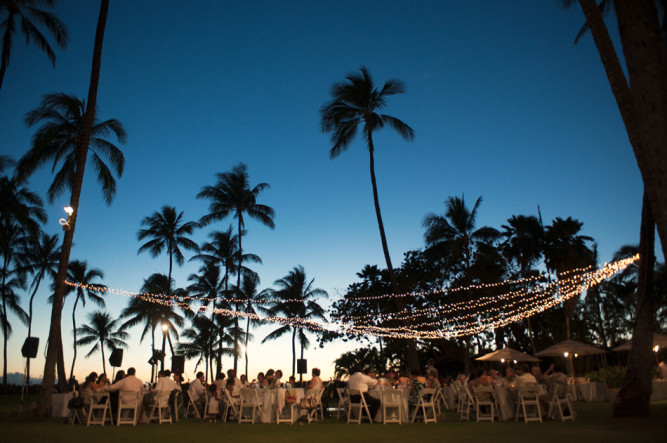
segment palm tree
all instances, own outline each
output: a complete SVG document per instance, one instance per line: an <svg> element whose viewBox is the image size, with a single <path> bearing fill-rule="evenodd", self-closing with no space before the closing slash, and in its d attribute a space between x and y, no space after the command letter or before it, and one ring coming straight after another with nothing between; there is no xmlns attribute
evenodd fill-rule
<svg viewBox="0 0 667 443"><path fill-rule="evenodd" d="M218 338L218 330L215 323L210 319L201 315L196 315L192 320L192 327L183 331L182 337L190 341L179 343L178 348L179 352L189 359L197 358L196 367L203 362L205 367L206 379L208 379L210 369L213 376L213 360Z"/></svg>
<svg viewBox="0 0 667 443"><path fill-rule="evenodd" d="M238 292L239 296L245 299L244 313L253 315L257 313L255 307L263 304L263 299L271 292L265 291L258 292L258 288L260 281L260 277L255 273L244 276L242 285ZM261 324L261 321L252 319L249 315L246 319L246 325L244 351L245 357L245 373L248 374L248 346L250 335L250 331L249 333L251 323L255 326Z"/></svg>
<svg viewBox="0 0 667 443"><path fill-rule="evenodd" d="M1 287L0 322L3 335L3 385L7 387L7 353L8 339L12 332L12 328L9 319L9 310L13 311L21 321L27 324L27 316L19 304L19 298L15 291L25 288L25 272L21 272L20 261L16 256L17 251L22 250L27 240L25 232L20 226L10 221L1 221L0 226L0 256L2 260L1 277Z"/></svg>
<svg viewBox="0 0 667 443"><path fill-rule="evenodd" d="M482 200L482 196L477 199L472 209L467 208L464 197L460 198L450 196L445 203L446 210L444 214L429 213L424 217L423 225L426 229L424 236L427 248L426 252L444 260L447 267L451 269L455 276L454 283L466 288L472 284L473 276L471 270L479 244L490 238L497 238L501 234L493 228L487 227L476 229L477 212ZM466 355L465 359L466 371L469 364L470 338L464 339Z"/></svg>
<svg viewBox="0 0 667 443"><path fill-rule="evenodd" d="M545 246L544 255L547 268L559 274L581 267L593 264L593 257L591 249L587 246L587 242L592 242L594 238L579 234L584 223L569 217L565 219L558 217L545 229ZM566 331L566 339L572 338L570 322L577 299L573 298L563 303Z"/></svg>
<svg viewBox="0 0 667 443"><path fill-rule="evenodd" d="M271 207L257 203L257 198L262 191L269 188L268 183L261 183L252 188L250 187L247 166L243 163L239 163L228 172L216 174L217 182L215 186L206 186L198 193L197 198L205 198L211 200L209 207L209 213L201 218L200 224L204 226L216 220L221 220L232 214L238 221L237 229L238 239L237 276L237 287L241 287L242 262L243 258L242 247L242 238L245 228L245 215L272 229L275 227L274 220L275 212ZM234 369L236 372L238 356L234 357ZM238 336L235 341L234 349L238 349ZM238 330L238 318L235 318L236 326L235 330Z"/></svg>
<svg viewBox="0 0 667 443"><path fill-rule="evenodd" d="M653 338L649 320L652 316L655 299L653 289L654 233L656 224L662 247L663 255L667 257L667 197L664 192L664 170L667 163L667 135L661 126L652 123L667 120L667 107L664 101L666 68L664 61L667 57L666 32L667 26L664 19L661 26L654 0L614 0L614 4L628 76L627 80L602 15L609 8L601 8L592 0L578 0L591 32L622 118L644 182L644 192L640 236L640 278L638 284L638 295L640 308L633 333L633 344L628 361L625 381L614 406L614 416L648 415L650 407L651 373L648 369L651 365L652 357L649 344ZM572 5L573 0L563 0L565 7Z"/></svg>
<svg viewBox="0 0 667 443"><path fill-rule="evenodd" d="M374 166L374 153L373 132L386 126L393 128L406 142L414 139L414 130L402 121L392 116L377 113L386 105L387 96L403 93L405 89L403 82L393 79L386 82L380 91L376 88L367 69L362 66L360 74L354 73L347 76L346 81L335 83L330 94L334 97L321 108L321 128L324 133L331 133L331 142L335 145L329 150L330 158L334 159L347 149L356 135L359 126L363 124L362 132L367 144L370 158L370 170L375 209L380 233L383 250L394 293L399 294L399 290L390 257L380 209Z"/></svg>
<svg viewBox="0 0 667 443"><path fill-rule="evenodd" d="M111 351L117 348L128 348L127 344L124 340L128 339L128 334L124 331L122 327L119 328L120 319L113 319L108 312L103 312L99 310L88 314L88 323L77 329L77 333L82 337L76 341L76 346L86 346L94 343L94 345L85 357L88 358L97 351L101 352L103 367L103 372L106 373L106 363L104 351L105 346Z"/></svg>
<svg viewBox="0 0 667 443"><path fill-rule="evenodd" d="M25 185L25 180L20 179L16 176L10 176L4 174L0 176L0 221L3 222L13 220L28 231L33 237L37 237L40 222L44 223L47 219L42 200L39 195L29 190ZM14 165L14 161L10 158L0 154L0 173L3 173L6 168Z"/></svg>
<svg viewBox="0 0 667 443"><path fill-rule="evenodd" d="M76 291L76 296L72 312L72 320L74 339L74 347L73 358L69 377L72 378L77 356L77 350L78 342L77 338L76 311L79 300L84 308L87 300L92 301L100 307L105 307L104 299L98 293L107 286L96 283L93 280L105 278L102 270L95 268L89 268L86 261L73 260L69 264L68 281L77 285L76 287L68 286L66 292L66 296L73 291Z"/></svg>
<svg viewBox="0 0 667 443"><path fill-rule="evenodd" d="M388 126L392 128L406 141L414 140L414 130L398 118L385 114L378 113L386 104L387 96L399 94L406 90L402 81L394 79L388 80L380 90L376 88L367 69L362 66L359 73L347 74L346 81L335 83L331 92L333 98L321 108L321 128L323 132L330 133L333 146L329 152L331 160L335 158L349 147L357 132L359 126L363 124L362 132L369 152L371 180L376 216L380 233L382 247L393 291L396 295L400 292L390 257L379 201L375 172L375 157L373 137L374 131ZM408 369L419 367L415 342L411 339L408 343L407 356ZM405 309L405 304L400 297L396 302L400 310Z"/></svg>
<svg viewBox="0 0 667 443"><path fill-rule="evenodd" d="M30 287L32 290L29 301L28 320L28 337L30 337L32 331L33 307L33 302L41 282L46 275L55 280L58 259L60 252L59 240L57 235L51 235L41 232L39 239L29 239L28 246L22 254L25 268L33 275L33 281ZM27 381L29 386L30 378L30 369L31 359L28 359L26 363Z"/></svg>
<svg viewBox="0 0 667 443"><path fill-rule="evenodd" d="M86 162L94 125L101 65L102 49L110 0L102 0L96 30L93 54L91 77L86 108L77 137L74 177L72 181L70 204L74 211L70 219L69 228L65 233L58 269L58 273L55 284L54 299L51 315L47 352L43 374L42 388L39 395L36 416L49 416L55 379L54 374L58 352L58 345L61 341L61 315L65 290L64 282L66 277L71 249L73 241Z"/></svg>
<svg viewBox="0 0 667 443"><path fill-rule="evenodd" d="M32 146L18 162L17 170L20 177L26 177L44 165L51 162L53 171L57 171L47 193L50 203L67 190L72 191L76 172L77 141L82 130L86 107L85 102L74 96L61 93L52 93L44 96L39 107L27 113L25 121L31 127L41 123L32 140ZM127 136L122 124L117 119L110 119L102 122L95 120L91 130L89 148L92 154L90 159L93 167L97 172L97 176L107 205L112 202L116 192L116 182L114 174L121 178L124 168L125 160L122 151L107 139L113 133L120 143L125 143ZM109 165L102 159L105 157Z"/></svg>
<svg viewBox="0 0 667 443"><path fill-rule="evenodd" d="M299 265L294 268L284 277L275 281L278 289L275 293L277 298L268 309L261 309L270 316L282 316L288 318L313 319L324 319L325 310L315 300L321 297L326 299L328 295L325 290L313 286L314 278L308 282L304 268ZM298 333L301 346L301 358L303 358L303 351L307 344L307 340L301 326L293 324L286 324L273 331L264 338L262 343L279 338L287 333L292 332L292 376L296 371L296 342Z"/></svg>
<svg viewBox="0 0 667 443"><path fill-rule="evenodd" d="M528 277L533 265L537 263L542 254L543 246L544 229L536 216L515 215L509 218L506 225L501 226L503 230L502 235L505 239L501 246L502 252L506 259L513 261L518 265L520 278L524 278ZM537 350L535 345L530 317L526 317L526 323L530 341L531 349L534 354Z"/></svg>
<svg viewBox="0 0 667 443"><path fill-rule="evenodd" d="M2 41L2 53L0 65L0 89L1 89L5 73L9 64L13 37L17 27L17 22L21 22L21 30L25 36L28 43L33 40L40 49L45 52L54 67L56 59L55 54L47 39L39 29L37 24L41 24L56 40L57 47L66 48L68 41L68 32L66 26L50 12L38 7L44 5L50 7L54 6L55 0L0 0L0 14L4 9L8 15L0 24L0 29L4 30Z"/></svg>
<svg viewBox="0 0 667 443"><path fill-rule="evenodd" d="M149 332L151 336L151 355L155 347L155 332L157 328L166 327L165 333L171 335L177 340L179 336L176 326L183 327L183 316L177 313L172 305L168 303L156 303L147 298L139 297L133 297L119 317L127 319L122 325L121 330L140 324L145 324L140 338L141 343ZM172 301L185 293L181 288L173 288L173 283L165 274L153 274L143 281L141 292L151 294L162 294ZM153 379L153 373L150 378Z"/></svg>
<svg viewBox="0 0 667 443"><path fill-rule="evenodd" d="M151 239L139 248L138 253L149 251L153 257L157 257L165 248L169 256L169 268L168 277L171 281L173 261L175 257L177 265L182 265L184 261L184 257L181 251L181 247L189 250L198 251L198 244L186 236L192 234L197 225L193 222L183 222L183 212L178 213L174 207L166 205L162 207L160 212L155 212L149 217L144 218L141 223L146 229L140 229L137 236L138 240Z"/></svg>

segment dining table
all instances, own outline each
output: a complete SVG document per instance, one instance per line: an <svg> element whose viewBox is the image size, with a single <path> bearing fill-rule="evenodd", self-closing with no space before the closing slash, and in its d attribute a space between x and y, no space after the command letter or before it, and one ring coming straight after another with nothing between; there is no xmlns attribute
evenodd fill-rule
<svg viewBox="0 0 667 443"><path fill-rule="evenodd" d="M59 418L67 417L69 412L68 405L69 400L72 398L72 392L66 393L52 393L52 399L51 416Z"/></svg>
<svg viewBox="0 0 667 443"><path fill-rule="evenodd" d="M282 411L287 404L286 399L287 388L267 389L261 388L258 393L259 400L262 402L262 408L260 418L260 423L276 423L276 413L278 410ZM295 390L297 401L296 399L297 408L300 401L304 398L305 394L304 388L292 388Z"/></svg>
<svg viewBox="0 0 667 443"><path fill-rule="evenodd" d="M382 394L383 390L394 390L400 393L401 397L401 405L402 423L407 423L410 421L409 412L409 403L410 389L407 387L392 388L383 386L384 387L373 388L369 389L368 394L372 397L381 401L382 403ZM380 406L373 420L374 422L379 423L383 422L382 407L381 403Z"/></svg>
<svg viewBox="0 0 667 443"><path fill-rule="evenodd" d="M652 393L649 401L658 401L667 400L667 380L654 379L652 382Z"/></svg>

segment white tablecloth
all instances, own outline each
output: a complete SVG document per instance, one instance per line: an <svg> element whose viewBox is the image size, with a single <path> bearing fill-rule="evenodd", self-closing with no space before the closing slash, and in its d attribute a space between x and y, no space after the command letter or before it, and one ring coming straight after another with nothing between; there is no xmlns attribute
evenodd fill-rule
<svg viewBox="0 0 667 443"><path fill-rule="evenodd" d="M261 389L259 392L259 398L263 405L260 421L263 423L271 423L275 422L276 413L277 409L282 410L286 405L285 398L287 389L279 388L281 389ZM305 393L303 388L295 388L297 399L296 403L298 404L304 397Z"/></svg>
<svg viewBox="0 0 667 443"><path fill-rule="evenodd" d="M509 390L507 386L493 386L493 392L498 404L499 413L501 420L507 421L508 420L512 420L514 417L514 399L511 395Z"/></svg>
<svg viewBox="0 0 667 443"><path fill-rule="evenodd" d="M576 384L578 394L577 399L581 401L592 402L605 402L609 400L609 391L606 383L600 382L585 382Z"/></svg>
<svg viewBox="0 0 667 443"><path fill-rule="evenodd" d="M72 395L71 393L62 394L58 394L54 393L52 396L52 400L51 417L67 417L69 411L67 406L70 399Z"/></svg>
<svg viewBox="0 0 667 443"><path fill-rule="evenodd" d="M451 386L443 386L442 389L445 398L447 402L448 407L451 409L455 409L456 407L456 396L454 390Z"/></svg>
<svg viewBox="0 0 667 443"><path fill-rule="evenodd" d="M409 406L408 404L410 392L410 388L400 388L395 391L400 392L401 396L402 422L407 424L410 420L409 413ZM372 397L382 401L382 393L383 389L370 389L368 394ZM375 423L376 422L380 423L383 421L382 410L382 406L381 404L376 415L373 419Z"/></svg>

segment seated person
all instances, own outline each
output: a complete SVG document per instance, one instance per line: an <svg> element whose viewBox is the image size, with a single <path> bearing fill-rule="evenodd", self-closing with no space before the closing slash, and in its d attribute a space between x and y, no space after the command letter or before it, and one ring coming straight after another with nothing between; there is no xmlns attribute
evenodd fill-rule
<svg viewBox="0 0 667 443"><path fill-rule="evenodd" d="M532 375L531 370L528 364L523 363L515 378L515 386L517 390L521 389L527 384L537 384L536 378Z"/></svg>
<svg viewBox="0 0 667 443"><path fill-rule="evenodd" d="M204 373L200 371L196 375L196 379L189 385L188 392L193 401L202 403L205 402L205 377Z"/></svg>
<svg viewBox="0 0 667 443"><path fill-rule="evenodd" d="M476 367L473 371L471 375L471 380L470 385L473 390L479 386L492 386L494 380L488 375L484 369L480 367Z"/></svg>
<svg viewBox="0 0 667 443"><path fill-rule="evenodd" d="M248 379L247 381L247 376L244 374L243 373L240 377L240 388L245 388L249 386Z"/></svg>
<svg viewBox="0 0 667 443"><path fill-rule="evenodd" d="M97 390L97 386L95 383L97 379L97 373L91 372L86 378L84 382L79 387L79 397L81 398L81 402L87 409L90 405L92 400L92 393Z"/></svg>
<svg viewBox="0 0 667 443"><path fill-rule="evenodd" d="M113 393L117 393L121 391L128 391L141 393L144 388L144 384L140 379L135 376L136 372L135 368L131 367L127 370L126 376L120 380L110 385L108 385L100 389L102 391L108 391L112 393L110 396L110 402L112 409L113 417L116 417L118 405L118 396L114 396Z"/></svg>
<svg viewBox="0 0 667 443"><path fill-rule="evenodd" d="M410 372L410 388L409 404L416 405L418 401L419 396L421 392L425 387L424 383L422 382L423 378L417 369L412 369Z"/></svg>
<svg viewBox="0 0 667 443"><path fill-rule="evenodd" d="M439 380L438 379L438 374L437 370L429 369L427 373L426 387L436 389L441 388L441 384Z"/></svg>
<svg viewBox="0 0 667 443"><path fill-rule="evenodd" d="M374 420L377 412L381 404L380 400L373 397L368 394L369 388L376 386L377 380L369 374L371 373L367 368L362 370L356 367L356 371L348 378L348 390L357 390L361 393L359 394L350 395L350 403L360 403L362 395L365 400L369 410L372 419Z"/></svg>
<svg viewBox="0 0 667 443"><path fill-rule="evenodd" d="M238 382L236 378L228 378L226 385L226 389L229 395L232 399L232 400L236 402L239 401L240 403L240 388L239 386L240 382L239 380Z"/></svg>
<svg viewBox="0 0 667 443"><path fill-rule="evenodd" d="M312 376L312 378L308 384L308 389L316 390L320 390L323 386L323 382L320 377L320 373L321 373L319 368L313 368L311 372Z"/></svg>
<svg viewBox="0 0 667 443"><path fill-rule="evenodd" d="M223 372L219 372L216 376L215 382L214 383L218 392L222 392L223 388L224 389L226 384L225 375Z"/></svg>
<svg viewBox="0 0 667 443"><path fill-rule="evenodd" d="M273 381L275 376L275 371L272 369L270 369L266 371L266 373L262 387L270 387L273 385Z"/></svg>
<svg viewBox="0 0 667 443"><path fill-rule="evenodd" d="M549 373L545 380L547 387L547 393L539 395L543 417L548 413L548 404L553 398L555 393L559 386L566 386L568 379L567 375L563 373L559 363L555 363L550 366Z"/></svg>
<svg viewBox="0 0 667 443"><path fill-rule="evenodd" d="M256 379L252 382L255 384L255 387L266 387L266 383L264 374L263 372L259 372Z"/></svg>

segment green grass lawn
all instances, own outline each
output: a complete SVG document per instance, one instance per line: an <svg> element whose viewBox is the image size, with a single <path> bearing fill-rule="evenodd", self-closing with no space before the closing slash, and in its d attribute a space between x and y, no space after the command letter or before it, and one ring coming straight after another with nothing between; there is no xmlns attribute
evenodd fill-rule
<svg viewBox="0 0 667 443"><path fill-rule="evenodd" d="M67 442L82 441L99 443L106 442L132 443L165 442L195 443L206 442L257 442L284 443L370 442L440 442L444 441L463 442L491 441L516 443L528 441L542 443L554 442L563 443L586 442L619 442L630 443L667 441L667 402L653 403L651 417L618 419L610 417L610 405L606 403L576 403L577 419L573 422L548 421L543 423L503 422L488 423L460 422L454 411L448 411L444 420L437 424L349 425L333 420L317 423L290 426L261 424L255 425L201 421L192 419L182 420L178 423L161 425L157 424L115 427L107 426L101 427L69 426L64 424L64 419L35 419L24 413L22 419L18 417L19 396L0 396L0 439L4 442Z"/></svg>

